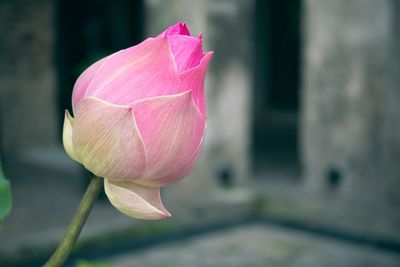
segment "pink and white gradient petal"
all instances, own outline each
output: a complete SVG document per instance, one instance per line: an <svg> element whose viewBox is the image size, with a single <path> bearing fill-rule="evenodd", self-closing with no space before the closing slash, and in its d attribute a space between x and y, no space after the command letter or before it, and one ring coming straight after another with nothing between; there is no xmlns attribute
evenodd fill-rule
<svg viewBox="0 0 400 267"><path fill-rule="evenodd" d="M110 56L103 58L96 62L90 66L80 75L75 83L73 90L72 97L72 105L74 111L76 109L75 108L79 101L83 99L86 93L88 86L97 72L102 66L109 58Z"/></svg>
<svg viewBox="0 0 400 267"><path fill-rule="evenodd" d="M202 140L205 128L205 120L193 102L191 90L177 95L157 97L147 99L136 102L133 107L138 128L143 138L147 154L147 168L141 179L154 179L175 173L184 166L188 159L192 157L197 150Z"/></svg>
<svg viewBox="0 0 400 267"><path fill-rule="evenodd" d="M199 65L191 69L187 70L180 74L181 86L185 88L190 88L193 93L193 99L203 116L206 117L206 110L205 99L204 86L206 73L208 65L213 55L213 52L207 52L201 60Z"/></svg>
<svg viewBox="0 0 400 267"><path fill-rule="evenodd" d="M171 52L167 37L162 37L158 38L149 38L140 44L113 54L96 74L89 85L84 97L95 97L114 104L124 105L128 105L140 99L156 96L174 94L183 92L183 89L179 87L179 78L173 56Z"/></svg>
<svg viewBox="0 0 400 267"><path fill-rule="evenodd" d="M203 57L202 45L202 41L201 37L195 37L184 35L171 35L173 36L168 36L168 40L179 72L181 72L194 67L198 65Z"/></svg>
<svg viewBox="0 0 400 267"><path fill-rule="evenodd" d="M179 169L174 172L164 176L158 178L148 179L144 179L136 180L135 182L142 185L148 186L159 187L163 187L171 185L179 181L189 174L198 160L199 159L203 140L202 140L198 148L194 153L190 159ZM204 140L204 135L203 138Z"/></svg>
<svg viewBox="0 0 400 267"><path fill-rule="evenodd" d="M131 107L110 104L101 100L93 98L86 98L77 105L73 129L72 138L74 152L77 158L86 168L99 177L106 177L113 180L130 180L140 178L146 166L146 153L143 141L138 130Z"/></svg>

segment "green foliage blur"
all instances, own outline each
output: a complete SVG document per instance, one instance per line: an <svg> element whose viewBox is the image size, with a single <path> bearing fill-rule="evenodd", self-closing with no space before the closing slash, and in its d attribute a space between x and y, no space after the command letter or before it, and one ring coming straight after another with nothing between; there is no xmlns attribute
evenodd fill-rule
<svg viewBox="0 0 400 267"><path fill-rule="evenodd" d="M111 267L108 263L100 261L94 261L92 262L83 260L80 260L76 263L76 267Z"/></svg>
<svg viewBox="0 0 400 267"><path fill-rule="evenodd" d="M1 224L6 216L10 213L12 205L11 190L9 181L5 179L5 177L2 168L1 161L1 157L0 160L0 224Z"/></svg>

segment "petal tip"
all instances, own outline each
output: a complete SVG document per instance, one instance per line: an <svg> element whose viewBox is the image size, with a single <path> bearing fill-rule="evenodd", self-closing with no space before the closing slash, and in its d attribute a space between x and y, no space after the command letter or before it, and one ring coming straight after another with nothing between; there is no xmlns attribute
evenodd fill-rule
<svg viewBox="0 0 400 267"><path fill-rule="evenodd" d="M188 27L187 28L187 23L184 21L180 21L178 22L179 26L179 34L184 35L189 35L190 37L190 33Z"/></svg>
<svg viewBox="0 0 400 267"><path fill-rule="evenodd" d="M201 60L200 61L199 66L204 69L208 67L208 65L213 57L214 53L214 51L207 51L209 52L205 52Z"/></svg>
<svg viewBox="0 0 400 267"><path fill-rule="evenodd" d="M190 37L190 32L187 26L187 23L183 21L179 21L173 25L169 27L163 32L158 36L163 36L180 35L189 35Z"/></svg>
<svg viewBox="0 0 400 267"><path fill-rule="evenodd" d="M169 212L165 210L161 218L162 219L168 219L172 217L171 213L169 213Z"/></svg>
<svg viewBox="0 0 400 267"><path fill-rule="evenodd" d="M203 59L201 60L209 60L207 61L211 60L214 54L214 51L209 51L205 53Z"/></svg>
<svg viewBox="0 0 400 267"><path fill-rule="evenodd" d="M104 182L105 192L113 206L123 213L134 218L146 220L158 220L170 218L171 215L165 208L162 203L160 196L160 188L143 186L132 182L123 182L109 181L109 179L105 179Z"/></svg>

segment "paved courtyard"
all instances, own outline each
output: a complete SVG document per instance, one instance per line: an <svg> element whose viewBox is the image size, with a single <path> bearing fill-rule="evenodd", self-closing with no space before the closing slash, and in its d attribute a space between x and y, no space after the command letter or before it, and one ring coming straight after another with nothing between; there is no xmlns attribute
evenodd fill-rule
<svg viewBox="0 0 400 267"><path fill-rule="evenodd" d="M400 255L374 249L370 247L351 244L318 236L312 234L285 229L275 226L260 224L252 224L210 234L206 234L181 241L157 245L147 249L138 251L132 251L105 259L103 263L113 267L133 267L137 266L156 267L242 267L395 267L400 266Z"/></svg>
<svg viewBox="0 0 400 267"><path fill-rule="evenodd" d="M400 254L353 243L306 231L301 231L262 222L242 224L216 231L211 231L189 237L173 239L139 249L128 245L124 249L111 253L104 253L97 251L93 262L76 264L76 260L71 260L73 267L126 267L145 266L178 267L182 266L199 267L215 266L284 267L373 267L400 267ZM398 234L394 224L387 224L387 217L376 216L372 218L370 213L358 215L359 211L350 213L341 206L335 209L342 211L341 216L336 213L326 214L319 209L327 207L334 211L336 201L329 205L322 205L316 209L308 205L302 208L297 205L283 205L276 201L280 194L295 203L322 203L323 198L318 201L298 196L293 192L281 189L270 182L267 184L255 184L256 192L267 198L264 202L258 203L233 190L225 194L217 194L221 199L203 201L202 206L192 206L188 203L183 203L173 198L173 191L164 190L166 203L174 215L161 229L151 223L134 220L116 211L106 199L97 202L80 238L81 241L97 238L105 240L105 246L109 248L130 240L138 240L139 227L147 225L152 227L142 230L150 237L154 237L154 233L164 229L176 231L188 227L201 228L211 223L222 220L226 222L239 221L254 212L256 206L258 212L265 210L266 214L280 216L284 215L291 219L300 219L309 225L319 221L330 229L350 229L352 233L369 237L380 236L390 241L390 233L396 242ZM3 226L0 236L0 267L7 267L2 262L15 262L14 266L41 266L26 264L30 259L39 261L46 258L46 249L51 248L60 240L80 199L84 186L79 168L61 164L69 161L52 156L54 171L37 168L12 168L13 172L8 173L13 186L14 208ZM126 233L116 239L109 237L121 232ZM85 259L84 253L74 258ZM28 261L21 261L24 256ZM130 229L138 231L134 234ZM383 229L378 232L374 229Z"/></svg>

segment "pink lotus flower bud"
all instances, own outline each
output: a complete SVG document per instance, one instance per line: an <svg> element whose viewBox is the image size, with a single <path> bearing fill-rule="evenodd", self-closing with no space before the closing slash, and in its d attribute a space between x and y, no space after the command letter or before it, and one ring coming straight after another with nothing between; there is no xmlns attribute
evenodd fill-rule
<svg viewBox="0 0 400 267"><path fill-rule="evenodd" d="M179 22L166 30L155 38L149 38L137 45L115 53L96 62L81 74L73 88L72 103L75 119L66 111L63 134L64 147L70 157L80 163L97 176L104 177L105 192L113 205L122 212L133 217L143 219L159 219L171 216L163 205L160 198L160 187L168 186L178 181L188 174L198 159L204 136L206 117L204 93L204 82L207 67L213 52L202 52L202 36L192 37L185 23Z"/></svg>

